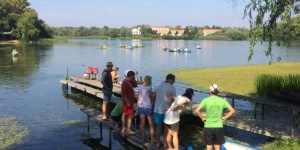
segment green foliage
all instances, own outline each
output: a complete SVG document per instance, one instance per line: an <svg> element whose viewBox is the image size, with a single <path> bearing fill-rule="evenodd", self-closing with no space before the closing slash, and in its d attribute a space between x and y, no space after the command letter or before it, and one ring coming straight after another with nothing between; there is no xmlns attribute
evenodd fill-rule
<svg viewBox="0 0 300 150"><path fill-rule="evenodd" d="M52 37L52 33L51 28L44 23L44 21L38 19L38 15L35 11L34 9L28 8L27 8L30 4L25 0L1 0L0 3L0 27L1 31L13 31L13 37L16 38L20 38L24 37L25 38L29 41L36 40L40 38L50 38Z"/></svg>
<svg viewBox="0 0 300 150"><path fill-rule="evenodd" d="M300 139L298 138L294 138L296 139L278 139L269 144L265 145L263 149L268 150L298 150L300 146Z"/></svg>
<svg viewBox="0 0 300 150"><path fill-rule="evenodd" d="M265 51L265 55L267 56L271 55L271 59L270 61L271 63L273 58L272 55L272 44L275 40L278 46L282 42L287 45L289 38L281 38L280 34L280 30L277 29L277 25L280 21L287 27L291 25L291 20L292 16L299 13L299 0L251 0L245 8L244 13L244 17L248 16L250 24L250 30L249 34L250 38L250 47L249 54L247 60L251 60L253 53L254 47L257 42L259 38L263 41L268 41L268 46ZM289 36L291 34L285 34L285 36ZM259 33L260 29L262 31L260 35Z"/></svg>
<svg viewBox="0 0 300 150"><path fill-rule="evenodd" d="M255 81L256 93L260 96L265 96L270 93L275 92L289 92L300 93L300 74L294 74L296 75L290 74L285 76L275 75L265 74L261 74L256 77Z"/></svg>
<svg viewBox="0 0 300 150"><path fill-rule="evenodd" d="M230 38L232 39L230 40L247 40L247 38L248 32L238 30L234 29L232 29L225 31L225 32L224 34Z"/></svg>

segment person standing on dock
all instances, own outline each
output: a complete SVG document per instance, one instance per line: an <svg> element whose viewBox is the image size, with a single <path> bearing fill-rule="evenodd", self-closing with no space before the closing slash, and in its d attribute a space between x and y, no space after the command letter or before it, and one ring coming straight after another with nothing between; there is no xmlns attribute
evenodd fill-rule
<svg viewBox="0 0 300 150"><path fill-rule="evenodd" d="M175 77L173 74L169 74L166 76L166 80L159 83L155 85L155 86L152 90L153 94L154 93L153 97L155 97L154 116L154 123L156 126L155 132L156 132L157 147L159 148L160 146L160 138L162 125L164 124L163 119L164 121L166 110L167 112L168 107L167 102L169 97L174 96L176 96L176 91L174 86L173 85L174 81L175 83ZM164 145L165 149L167 147L167 143L166 139L167 135L167 130L168 129L164 128Z"/></svg>
<svg viewBox="0 0 300 150"><path fill-rule="evenodd" d="M151 85L151 77L149 76L145 76L143 84L139 86L138 93L138 97L137 106L140 118L140 129L142 140L143 141L145 142L145 123L146 117L147 117L149 125L149 131L150 135L151 143L154 143L154 133L153 114L154 116L153 107L153 97Z"/></svg>
<svg viewBox="0 0 300 150"><path fill-rule="evenodd" d="M102 119L108 121L109 119L109 104L111 99L113 87L113 85L111 73L113 65L113 63L111 62L107 62L106 67L107 68L103 70L102 75L101 82L103 86L102 89L103 95L103 99L102 110L103 114Z"/></svg>
<svg viewBox="0 0 300 150"><path fill-rule="evenodd" d="M133 120L134 109L133 107L135 98L133 86L131 82L134 78L135 73L133 71L129 71L127 74L127 76L124 80L121 85L121 95L123 107L122 124L122 133L125 134L132 135L136 133L132 131L131 132L130 126L131 128L132 118Z"/></svg>
<svg viewBox="0 0 300 150"><path fill-rule="evenodd" d="M193 96L194 96L194 90L188 87L183 95L173 96L168 99L168 106L170 106L165 115L164 122L168 130L167 140L168 148L169 149L173 149L173 147L174 145L174 149L177 150L179 149L179 142L178 133L179 129L180 113L182 112L182 108L184 107L191 101Z"/></svg>
<svg viewBox="0 0 300 150"><path fill-rule="evenodd" d="M214 150L220 150L220 145L225 143L225 135L223 126L223 122L225 121L236 112L235 111L234 109L226 100L219 97L217 95L219 92L218 86L216 84L212 84L209 88L211 96L203 99L199 105L195 110L195 112L200 118L204 123L203 136L202 142L207 145L206 146L207 150L212 150L214 146ZM200 111L204 108L206 112L206 117L202 116ZM223 114L223 110L227 107L229 111L224 117Z"/></svg>

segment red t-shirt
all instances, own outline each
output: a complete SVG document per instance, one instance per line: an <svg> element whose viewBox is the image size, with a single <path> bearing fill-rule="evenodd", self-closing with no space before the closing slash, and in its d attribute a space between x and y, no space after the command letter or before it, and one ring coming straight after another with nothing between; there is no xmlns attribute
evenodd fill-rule
<svg viewBox="0 0 300 150"><path fill-rule="evenodd" d="M134 111L133 106L135 97L134 96L134 92L133 87L130 81L126 79L122 82L121 89L121 94L123 106L123 111L126 115L130 115L134 114ZM129 101L131 106L129 107L128 108L125 98L126 96L128 100Z"/></svg>

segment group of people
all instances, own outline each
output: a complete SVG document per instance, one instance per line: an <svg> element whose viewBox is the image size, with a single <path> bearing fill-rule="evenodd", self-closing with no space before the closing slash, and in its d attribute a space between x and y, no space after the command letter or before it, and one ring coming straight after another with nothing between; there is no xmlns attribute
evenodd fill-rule
<svg viewBox="0 0 300 150"><path fill-rule="evenodd" d="M137 78L134 76L138 73L130 70L124 74L126 76L121 85L121 94L122 102L118 102L111 113L111 118L117 123L122 122L122 134L132 135L137 134L130 129L134 113L134 106L136 108L140 117L140 129L142 140L146 142L145 135L145 121L147 117L149 125L150 142L154 144L156 140L156 146L160 147L161 136L162 128L164 128L163 134L164 132L163 147L170 149L179 149L179 141L178 137L180 114L182 111L192 99L194 95L194 90L188 87L182 95L176 95L176 91L174 86L175 78L174 74L168 74L165 80L156 84L153 89L151 86L151 76L145 76L143 84L138 85L138 98L136 106L134 105L135 101L134 88L138 83ZM205 124L204 129L203 143L207 145L207 149L210 150L214 147L214 149L218 150L220 149L220 145L225 143L224 135L223 122L236 112L231 105L224 99L217 96L219 92L219 88L216 84L212 84L209 88L211 96L203 99L199 105L194 111ZM107 103L110 101L112 92L112 78L110 73L113 66L112 62L108 62L106 66L107 67L103 72L101 82L103 85L103 104L102 108L103 114L103 120L109 120L108 110L109 110ZM223 117L223 109L228 108L229 112ZM204 108L206 112L206 116L202 116L200 112ZM156 139L154 139L154 131L155 129ZM156 126L154 130L154 125Z"/></svg>

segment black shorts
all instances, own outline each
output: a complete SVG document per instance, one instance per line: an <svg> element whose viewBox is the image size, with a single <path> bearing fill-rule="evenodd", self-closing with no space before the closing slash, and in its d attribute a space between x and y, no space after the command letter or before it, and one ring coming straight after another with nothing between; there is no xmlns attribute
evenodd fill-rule
<svg viewBox="0 0 300 150"><path fill-rule="evenodd" d="M203 144L208 145L221 145L225 143L225 139L224 135L225 137L224 129L222 128L204 128L203 133L203 138L202 140Z"/></svg>

